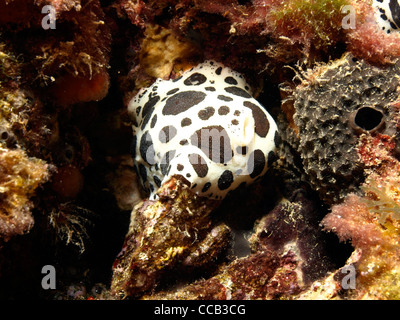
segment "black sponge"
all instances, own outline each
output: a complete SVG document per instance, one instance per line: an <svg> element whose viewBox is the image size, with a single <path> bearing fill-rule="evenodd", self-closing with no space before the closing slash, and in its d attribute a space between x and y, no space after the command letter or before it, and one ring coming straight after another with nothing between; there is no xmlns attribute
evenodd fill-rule
<svg viewBox="0 0 400 320"><path fill-rule="evenodd" d="M356 60L351 54L345 54L342 58L324 66L319 66L306 75L307 81L298 86L294 92L294 105L295 109L294 120L299 132L299 142L296 146L301 157L305 172L311 185L319 194L321 199L329 204L337 202L350 192L355 191L364 178L364 167L359 159L356 148L359 134L373 134L378 131L383 132L392 128L389 104L398 98L397 88L400 68L398 64L385 67L372 66L363 61Z"/></svg>

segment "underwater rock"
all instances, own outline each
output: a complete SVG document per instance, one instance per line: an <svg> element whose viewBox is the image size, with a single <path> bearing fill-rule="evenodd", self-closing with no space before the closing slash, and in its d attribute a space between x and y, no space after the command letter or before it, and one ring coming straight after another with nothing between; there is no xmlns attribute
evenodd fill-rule
<svg viewBox="0 0 400 320"><path fill-rule="evenodd" d="M51 90L58 104L64 106L82 102L97 101L101 100L107 95L109 86L109 76L106 70L100 70L97 74L88 76L65 75L56 80Z"/></svg>
<svg viewBox="0 0 400 320"><path fill-rule="evenodd" d="M35 222L32 215L33 203L32 198L36 193L38 187L49 180L52 166L40 158L38 148L48 136L48 132L44 126L48 123L47 117L42 113L43 107L36 95L21 85L22 62L11 50L10 46L0 42L0 63L2 67L0 74L0 191L0 239L1 245L16 235L21 235L30 231ZM37 152L29 152L33 148Z"/></svg>
<svg viewBox="0 0 400 320"><path fill-rule="evenodd" d="M314 56L319 51L325 51L332 46L340 42L344 37L342 22L344 16L342 12L343 6L349 5L351 1L345 0L324 0L314 1L292 0L287 0L283 1L256 1L256 3L266 6L270 3L274 3L266 19L273 27L278 37L285 37L290 40L293 44L301 44L303 53L308 57Z"/></svg>
<svg viewBox="0 0 400 320"><path fill-rule="evenodd" d="M367 176L365 181L360 187L363 193L359 195L351 194L346 196L343 203L333 206L331 212L321 222L325 229L335 233L341 241L349 241L354 248L352 266L354 282L352 290L347 290L344 299L399 299L399 278L400 262L398 258L398 252L400 209L400 181L398 173L400 169L400 163L397 157L397 142L394 135L386 135L379 133L363 133L360 138L356 149L362 162L364 163ZM387 106L395 111L398 102ZM398 124L398 116L396 115L391 118Z"/></svg>
<svg viewBox="0 0 400 320"><path fill-rule="evenodd" d="M80 11L87 1L75 0L38 0L34 1L14 0L0 1L1 14L0 15L0 24L8 24L11 26L19 26L19 28L25 28L31 26L38 27L36 26L41 26L43 18L48 12L42 13L42 8L47 5L51 5L55 9L56 19L60 18L62 14L71 10Z"/></svg>
<svg viewBox="0 0 400 320"><path fill-rule="evenodd" d="M87 210L73 202L83 189L83 178L82 170L88 165L90 157L90 149L88 141L71 120L71 115L67 110L64 114L58 108L62 103L54 105L51 100L50 87L38 88L38 71L34 72L33 60L28 63L24 60L31 54L30 49L35 50L37 46L30 47L26 42L11 41L26 31L21 24L19 28L12 28L11 25L1 25L2 30L1 55L2 72L0 74L0 130L1 134L0 143L10 156L14 151L18 153L14 156L20 158L20 165L27 168L21 168L15 165L13 170L22 170L12 173L6 161L2 163L4 173L9 172L8 183L15 183L14 200L9 200L7 188L4 192L4 214L8 211L19 211L19 215L12 218L15 213L8 213L9 217L3 220L2 230L9 228L9 234L13 233L14 226L18 234L29 231L33 225L32 210L36 213L35 220L40 222L37 227L45 235L51 234L54 228L60 238L69 238L82 230L75 223L86 218L77 217ZM39 31L33 38L46 31L39 25L33 23L27 27ZM41 37L40 43L56 41L62 39L48 35L50 37ZM10 10L18 11L19 1L9 2ZM39 2L37 2L31 16L36 18L35 14L38 9L41 16L36 17L41 20L43 16L40 12ZM61 26L64 18L60 10L59 28L65 31ZM9 202L13 202L16 208L12 209ZM7 241L10 235L6 234L3 238ZM17 181L25 178L24 183ZM36 177L42 172L42 178ZM34 179L41 180L33 183Z"/></svg>
<svg viewBox="0 0 400 320"><path fill-rule="evenodd" d="M143 192L139 182L139 179L134 168L133 160L131 155L127 154L115 159L115 158L109 159L109 162L113 164L116 168L114 170L107 174L107 180L110 187L116 199L118 206L121 210L128 210L132 211L135 205L136 205L145 198L142 194Z"/></svg>
<svg viewBox="0 0 400 320"><path fill-rule="evenodd" d="M0 24L7 32L7 39L23 37L27 40L23 42L18 42L17 52L24 57L33 57L27 66L26 73L31 74L35 84L39 87L46 87L49 91L58 105L65 106L80 102L97 101L105 97L108 91L109 85L108 65L111 42L111 36L109 28L104 21L105 17L99 1L36 1L26 5L26 1L14 0L1 4L5 14L0 15ZM44 28L41 23L46 16L41 12L44 5L51 5L55 10L55 28ZM29 38L24 35L27 30L31 31ZM63 36L59 36L62 31ZM17 28L13 27L18 24Z"/></svg>
<svg viewBox="0 0 400 320"><path fill-rule="evenodd" d="M359 260L361 255L360 250L355 250L347 260L345 264L340 268L328 274L325 278L316 280L310 287L308 290L295 297L296 300L342 300L351 299L353 293L356 285L355 279L357 272L355 265Z"/></svg>
<svg viewBox="0 0 400 320"><path fill-rule="evenodd" d="M373 209L373 200L364 199L352 194L347 197L343 204L337 205L332 208L332 213L323 219L322 223L326 229L335 232L342 241L350 240L355 249L359 258L353 263L355 280L355 288L348 294L350 299L399 299L399 259L398 236L399 224L398 220L388 219L383 226L381 223L380 214ZM372 205L371 209L368 209L368 202Z"/></svg>
<svg viewBox="0 0 400 320"><path fill-rule="evenodd" d="M276 81L281 81L281 76L289 71L283 66L300 60L310 65L322 57L337 45L340 47L346 36L342 23L344 15L341 10L344 5L350 4L349 0L304 1L300 0L274 1L257 0L244 2L235 0L223 1L198 1L187 0L176 3L169 1L136 1L120 0L121 14L125 14L132 24L140 28L140 38L144 39L149 38L152 49L147 50L144 42L137 43L131 48L146 58L147 51L151 53L164 47L165 56L159 56L159 60L150 59L154 64L150 66L151 74L171 68L171 62L176 60L179 69L186 64L196 65L196 62L207 60L216 60L245 75L255 90L255 97L263 85L258 80L264 75ZM142 73L132 68L137 82L146 80ZM173 37L160 37L166 30L180 41L170 41ZM156 25L162 26L160 36L153 33ZM178 49L175 44L180 42L184 45ZM135 67L143 69L137 60ZM173 45L167 47L162 43L168 42ZM256 80L254 74L260 75ZM161 64L168 59L167 64Z"/></svg>
<svg viewBox="0 0 400 320"><path fill-rule="evenodd" d="M146 25L146 28L144 32L144 37L141 44L139 55L139 61L140 67L144 69L149 76L156 78L168 79L173 73L177 73L176 70L187 67L186 64L191 68L190 61L191 60L200 55L199 52L200 48L192 42L185 39L180 39L172 30L156 25Z"/></svg>
<svg viewBox="0 0 400 320"><path fill-rule="evenodd" d="M292 195L290 201L284 201L279 204L269 213L262 218L256 227L255 232L249 240L252 245L253 253L267 249L282 255L285 251L290 249L296 253L299 259L297 269L299 277L303 283L301 287L307 286L316 279L323 277L326 273L334 268L334 264L329 257L326 238L319 225L320 220L323 213L319 203L309 195L305 189L299 187Z"/></svg>
<svg viewBox="0 0 400 320"><path fill-rule="evenodd" d="M313 281L321 279L330 271L334 270L335 266L330 260L322 231L319 225L319 205L313 199L309 199L307 193L304 189L299 189L290 201L277 205L271 212L267 214L256 224L254 233L249 240L252 251L248 256L236 259L224 266L220 267L217 274L207 279L196 281L174 291L164 291L144 296L143 299L216 299L220 300L231 299L289 299L307 290Z"/></svg>
<svg viewBox="0 0 400 320"><path fill-rule="evenodd" d="M306 79L294 91L294 103L295 113L293 118L298 131L299 146L294 146L300 153L305 172L313 188L318 191L322 199L328 203L333 203L345 197L348 193L357 189L364 179L364 167L358 156L356 148L361 133L367 133L380 132L386 134L394 134L396 130L395 125L392 121L393 111L388 106L398 98L397 86L398 82L396 75L399 71L399 64L382 68L375 67L364 61L355 59L351 54L345 54L342 58L327 65L317 67L306 75Z"/></svg>
<svg viewBox="0 0 400 320"><path fill-rule="evenodd" d="M178 77L183 72L193 67L202 55L199 45L189 39L182 37L172 29L164 27L154 23L148 23L140 36L137 36L131 46L135 54L128 57L128 64L132 67L127 76L120 78L124 88L124 104L128 105L141 88L149 87L157 78L166 79L173 79Z"/></svg>
<svg viewBox="0 0 400 320"><path fill-rule="evenodd" d="M177 299L194 300L226 300L265 299L269 288L269 282L274 276L275 271L281 266L286 269L286 279L273 286L273 292L281 285L288 283L293 294L299 289L291 285L292 279L287 276L291 273L292 277L297 278L293 269L294 261L293 252L290 252L280 260L274 252L267 251L254 254L249 257L237 259L226 267L217 275L209 279L201 280L172 292L163 292L150 296L144 296L143 299L150 300L159 300L166 299L173 300ZM281 289L288 289L288 286L284 285Z"/></svg>
<svg viewBox="0 0 400 320"><path fill-rule="evenodd" d="M0 146L0 243L9 241L14 235L21 235L29 231L34 223L31 211L33 204L30 199L34 194L39 185L47 181L49 177L48 165L42 160L36 158L28 157L22 149L11 150Z"/></svg>
<svg viewBox="0 0 400 320"><path fill-rule="evenodd" d="M51 188L61 197L66 199L70 199L74 198L82 191L83 187L84 179L82 174L80 170L76 167L72 165L65 165L58 168L56 173L52 175Z"/></svg>
<svg viewBox="0 0 400 320"><path fill-rule="evenodd" d="M213 229L210 213L219 205L219 201L197 196L191 192L186 182L177 177L173 177L165 183L158 192L159 200L155 201L148 200L136 206L132 212L130 226L121 251L113 265L113 274L111 286L111 294L119 299L130 297L139 297L147 292L152 292L159 284L162 277L172 277L178 267L184 263L188 264L195 261L196 252L201 245L205 244L204 240ZM200 249L205 252L201 255L204 259L203 264L215 258L215 254L207 254L210 250L220 252L229 244L229 236L225 232L212 235L218 238L219 247L213 247L214 241L208 242L211 247Z"/></svg>

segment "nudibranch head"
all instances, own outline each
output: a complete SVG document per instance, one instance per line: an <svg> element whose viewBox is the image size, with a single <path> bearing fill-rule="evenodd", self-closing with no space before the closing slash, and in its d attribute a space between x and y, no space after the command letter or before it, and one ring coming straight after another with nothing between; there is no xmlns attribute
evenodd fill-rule
<svg viewBox="0 0 400 320"><path fill-rule="evenodd" d="M391 33L391 32L400 30L400 5L398 0L373 0L373 5L377 13L375 13L379 27L387 33Z"/></svg>
<svg viewBox="0 0 400 320"><path fill-rule="evenodd" d="M275 157L275 151L279 138L276 123L266 110L251 96L251 90L242 75L214 61L207 61L183 73L181 77L173 80L156 80L149 88L143 89L130 101L128 108L133 120L134 137L132 146L133 158L143 186L150 194L150 199L157 199L156 192L161 185L174 175L180 175L188 181L193 192L212 199L222 200L228 192L242 185L251 183L264 174Z"/></svg>

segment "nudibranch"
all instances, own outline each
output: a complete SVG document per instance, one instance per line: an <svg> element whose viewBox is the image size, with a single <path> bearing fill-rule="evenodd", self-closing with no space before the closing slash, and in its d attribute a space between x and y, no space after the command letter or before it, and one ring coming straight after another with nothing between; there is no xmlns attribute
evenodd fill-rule
<svg viewBox="0 0 400 320"><path fill-rule="evenodd" d="M133 121L133 138L132 151L135 165L144 189L150 194L149 199L157 199L157 190L174 175L180 175L189 183L192 191L201 196L221 201L230 191L242 185L250 184L265 174L274 159L279 137L276 123L272 117L252 95L252 90L241 74L215 61L206 61L183 73L179 78L171 80L157 79L150 87L141 89L129 104L128 109Z"/></svg>
<svg viewBox="0 0 400 320"><path fill-rule="evenodd" d="M400 27L400 5L398 0L373 0L373 6L376 11L376 16L379 27L387 33L391 33L393 31L399 31Z"/></svg>

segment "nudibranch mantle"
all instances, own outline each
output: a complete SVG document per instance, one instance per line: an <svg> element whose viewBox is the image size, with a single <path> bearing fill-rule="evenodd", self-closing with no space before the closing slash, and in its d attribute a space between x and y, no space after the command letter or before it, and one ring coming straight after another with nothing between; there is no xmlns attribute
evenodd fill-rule
<svg viewBox="0 0 400 320"><path fill-rule="evenodd" d="M373 6L377 12L375 14L379 27L387 33L391 33L393 31L400 31L400 5L398 0L373 0Z"/></svg>
<svg viewBox="0 0 400 320"><path fill-rule="evenodd" d="M215 61L206 61L183 73L181 77L173 80L157 79L150 87L141 89L129 103L128 111L133 121L133 135L132 152L136 168L144 189L150 193L149 199L157 199L157 189L174 175L180 175L188 181L193 193L221 201L230 191L241 185L250 184L266 173L274 159L279 137L276 124L272 117L252 95L251 89L241 74Z"/></svg>

